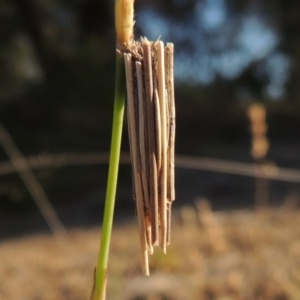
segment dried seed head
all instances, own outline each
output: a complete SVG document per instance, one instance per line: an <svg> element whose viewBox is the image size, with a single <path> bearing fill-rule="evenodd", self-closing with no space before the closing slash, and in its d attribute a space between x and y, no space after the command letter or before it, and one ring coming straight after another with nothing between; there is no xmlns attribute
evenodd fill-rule
<svg viewBox="0 0 300 300"><path fill-rule="evenodd" d="M250 106L248 110L248 115L252 123L253 122L264 122L266 117L266 109L264 105L257 103L255 103Z"/></svg>
<svg viewBox="0 0 300 300"><path fill-rule="evenodd" d="M117 42L120 48L124 48L129 45L133 41L133 37L134 15L134 0L116 0L115 3L115 23L117 39Z"/></svg>

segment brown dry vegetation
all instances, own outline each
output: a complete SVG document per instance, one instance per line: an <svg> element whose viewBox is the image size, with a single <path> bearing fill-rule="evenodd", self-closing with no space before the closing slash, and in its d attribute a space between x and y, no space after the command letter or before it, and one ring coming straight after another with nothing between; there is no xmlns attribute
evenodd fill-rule
<svg viewBox="0 0 300 300"><path fill-rule="evenodd" d="M272 209L256 212L250 210L212 213L204 200L196 202L195 207L187 206L174 213L172 229L172 242L168 249L167 256L158 251L150 260L151 276L147 277L142 276L139 263L139 246L136 220L114 226L109 266L108 299L140 300L177 299L206 300L214 299L223 300L237 299L246 300L267 300L300 299L300 214L299 210ZM61 244L50 235L36 235L0 242L0 299L21 300L79 300L88 299L92 285L93 269L97 256L99 236L99 229L71 229L69 243Z"/></svg>

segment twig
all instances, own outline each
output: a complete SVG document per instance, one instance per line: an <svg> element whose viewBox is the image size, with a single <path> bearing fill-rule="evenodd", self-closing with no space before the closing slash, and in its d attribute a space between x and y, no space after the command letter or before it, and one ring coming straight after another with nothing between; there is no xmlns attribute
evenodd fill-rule
<svg viewBox="0 0 300 300"><path fill-rule="evenodd" d="M145 40L142 44L144 56L143 59L144 72L145 94L146 118L147 130L145 134L147 135L147 141L146 146L148 153L147 152L148 172L149 191L150 207L150 216L151 224L152 242L153 246L158 245L159 241L159 237L158 224L159 220L158 213L158 176L156 150L155 152L156 146L155 121L154 96L153 81L152 58L152 45L149 41Z"/></svg>
<svg viewBox="0 0 300 300"><path fill-rule="evenodd" d="M167 141L167 125L166 118L168 118L167 114L166 103L166 94L165 90L166 86L165 81L165 68L164 45L162 41L158 41L156 44L157 58L157 75L159 95L160 108L161 130L161 136L157 137L161 140L162 147L161 148L161 158L160 179L160 199L159 203L160 207L160 228L161 230L160 235L161 241L160 243L164 253L166 253L167 235L168 230L167 227Z"/></svg>
<svg viewBox="0 0 300 300"><path fill-rule="evenodd" d="M0 142L3 148L10 159L13 167L19 174L27 188L49 226L54 235L65 242L67 238L67 232L63 225L59 219L55 211L47 197L42 187L37 179L33 173L30 165L15 144L13 140L10 135L0 122Z"/></svg>
<svg viewBox="0 0 300 300"><path fill-rule="evenodd" d="M166 80L167 98L167 102L168 114L169 118L167 120L168 137L167 160L167 197L168 201L167 206L167 235L166 240L168 246L170 243L170 238L171 216L171 207L172 203L175 199L175 176L174 172L175 168L175 121L176 116L175 110L174 87L174 47L172 43L168 43L165 49L165 66L166 64L165 73Z"/></svg>
<svg viewBox="0 0 300 300"><path fill-rule="evenodd" d="M243 176L268 178L274 180L286 182L293 182L300 183L300 170L296 169L282 168L274 165L268 166L257 166L251 163L243 163L216 159L204 158L192 156L176 155L176 168L185 169L214 172ZM68 153L52 155L44 154L24 157L31 169L38 169L57 168L69 166L77 166L102 165L108 164L109 157L109 153L105 152L86 152L82 153ZM11 161L7 161L5 162L0 162L0 176L2 176L16 172L16 171ZM120 161L123 164L131 164L130 154L123 152ZM24 166L19 166L20 170L22 170Z"/></svg>
<svg viewBox="0 0 300 300"><path fill-rule="evenodd" d="M138 122L136 114L134 99L132 64L131 54L125 54L124 56L126 77L127 79L127 93L128 115L129 131L131 150L131 155L133 166L133 175L135 187L135 196L137 204L138 220L140 230L139 232L140 236L140 240L142 251L142 268L144 274L149 275L148 262L147 246L146 235L145 218L144 211L144 198L142 188L142 181L140 165L140 159L138 135Z"/></svg>

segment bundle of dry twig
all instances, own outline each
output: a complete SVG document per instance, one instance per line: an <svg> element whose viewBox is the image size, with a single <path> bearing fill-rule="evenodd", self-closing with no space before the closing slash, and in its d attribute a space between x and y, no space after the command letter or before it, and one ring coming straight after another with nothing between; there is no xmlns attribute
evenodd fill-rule
<svg viewBox="0 0 300 300"><path fill-rule="evenodd" d="M132 165L133 163L134 196L136 201L142 251L143 255L142 267L145 275L149 275L148 254L153 254L153 247L159 245L166 253L166 247L170 242L170 227L171 205L175 198L174 183L174 157L175 123L174 87L173 64L173 44L164 45L162 41L152 42L142 38L140 42L132 42L124 53L127 87L128 109L128 119Z"/></svg>

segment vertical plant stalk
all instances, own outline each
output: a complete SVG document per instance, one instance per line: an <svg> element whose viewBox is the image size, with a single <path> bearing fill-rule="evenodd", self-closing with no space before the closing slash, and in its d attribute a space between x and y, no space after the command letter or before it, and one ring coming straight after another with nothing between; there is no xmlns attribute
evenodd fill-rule
<svg viewBox="0 0 300 300"><path fill-rule="evenodd" d="M115 0L115 23L117 47L120 51L117 50L116 57L116 69L115 90L114 103L113 120L112 137L110 155L107 187L106 194L104 216L101 237L99 254L97 267L95 271L94 285L91 297L91 300L105 300L106 296L107 269L113 218L115 202L120 155L122 132L124 114L126 85L125 76L124 57L122 52L126 47L126 45L132 41L133 37L134 13L134 0Z"/></svg>
<svg viewBox="0 0 300 300"><path fill-rule="evenodd" d="M116 54L116 73L115 90L114 103L113 120L112 135L110 155L108 176L103 223L101 235L100 248L97 267L95 273L95 280L91 300L104 300L105 296L107 276L107 268L113 219L117 184L118 173L120 157L120 153L123 123L125 100L125 94L126 88L123 56L118 51Z"/></svg>
<svg viewBox="0 0 300 300"><path fill-rule="evenodd" d="M268 128L266 121L266 108L262 104L254 103L248 109L248 116L250 120L251 124L252 144L251 155L252 153L253 160L256 166L262 167L266 165L266 161L267 155L269 148L269 142L267 138L267 134ZM258 176L255 179L255 205L257 209L267 208L266 207L268 203L269 193L269 180Z"/></svg>

